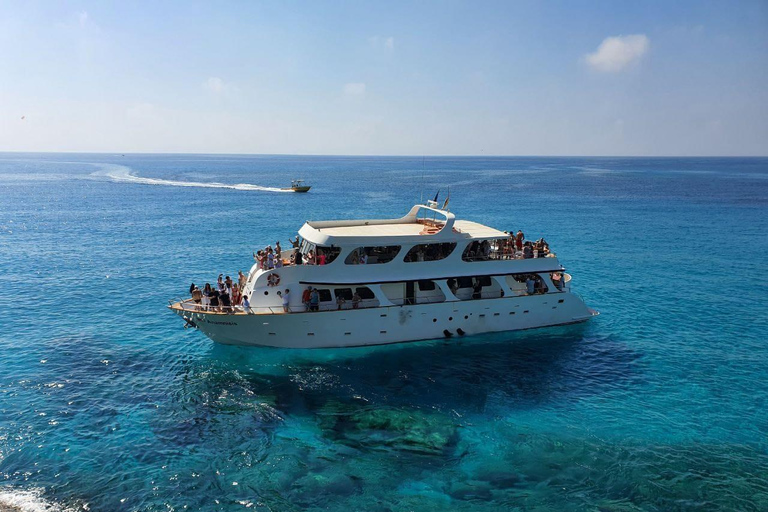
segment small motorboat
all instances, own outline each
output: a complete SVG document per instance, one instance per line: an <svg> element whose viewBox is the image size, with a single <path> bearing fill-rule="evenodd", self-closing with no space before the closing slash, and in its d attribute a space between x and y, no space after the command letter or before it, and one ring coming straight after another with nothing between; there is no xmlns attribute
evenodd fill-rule
<svg viewBox="0 0 768 512"><path fill-rule="evenodd" d="M310 190L311 186L304 185L304 180L299 179L295 179L291 181L291 186L287 188L281 188L285 191L290 191L304 193L308 192Z"/></svg>

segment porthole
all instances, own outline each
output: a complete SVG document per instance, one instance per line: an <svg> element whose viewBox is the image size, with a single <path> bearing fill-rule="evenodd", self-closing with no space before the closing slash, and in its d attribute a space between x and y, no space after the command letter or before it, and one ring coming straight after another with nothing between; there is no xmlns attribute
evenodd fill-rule
<svg viewBox="0 0 768 512"><path fill-rule="evenodd" d="M437 319L435 318L433 318L433 323L437 322Z"/></svg>
<svg viewBox="0 0 768 512"><path fill-rule="evenodd" d="M269 295L269 291L264 291L264 295L267 296L265 295Z"/></svg>
<svg viewBox="0 0 768 512"><path fill-rule="evenodd" d="M466 315L464 316L465 320L469 318L469 317L470 316Z"/></svg>
<svg viewBox="0 0 768 512"><path fill-rule="evenodd" d="M449 317L449 321L452 321L453 319L453 317Z"/></svg>

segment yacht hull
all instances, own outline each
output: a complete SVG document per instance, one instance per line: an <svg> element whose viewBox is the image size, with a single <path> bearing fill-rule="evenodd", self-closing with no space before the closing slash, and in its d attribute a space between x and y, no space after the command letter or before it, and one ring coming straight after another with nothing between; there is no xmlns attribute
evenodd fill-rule
<svg viewBox="0 0 768 512"><path fill-rule="evenodd" d="M276 314L219 314L173 309L215 342L231 345L294 348L334 348L378 345L494 332L509 331L568 324L585 321L598 313L587 307L579 297L569 292L554 293L438 303L329 311Z"/></svg>

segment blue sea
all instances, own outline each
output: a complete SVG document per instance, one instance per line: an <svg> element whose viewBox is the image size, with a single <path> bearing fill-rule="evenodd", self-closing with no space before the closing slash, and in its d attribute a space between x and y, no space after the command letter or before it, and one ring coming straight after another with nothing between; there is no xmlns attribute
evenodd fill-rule
<svg viewBox="0 0 768 512"><path fill-rule="evenodd" d="M440 158L0 153L0 510L47 511L553 511L766 511L768 502L768 158ZM602 315L583 325L370 348L306 351L218 346L183 323L164 306L190 287L251 267L253 251L294 235L305 220L400 216L439 190L457 216L547 240L573 277L573 289ZM293 178L306 178L314 188L307 195L278 192Z"/></svg>

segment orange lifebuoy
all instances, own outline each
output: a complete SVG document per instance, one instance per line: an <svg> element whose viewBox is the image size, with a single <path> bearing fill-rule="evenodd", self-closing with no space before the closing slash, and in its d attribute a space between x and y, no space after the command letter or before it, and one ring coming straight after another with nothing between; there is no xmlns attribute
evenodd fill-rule
<svg viewBox="0 0 768 512"><path fill-rule="evenodd" d="M279 274L275 273L273 273L269 275L267 279L269 287L270 286L277 286L280 282L280 278Z"/></svg>

